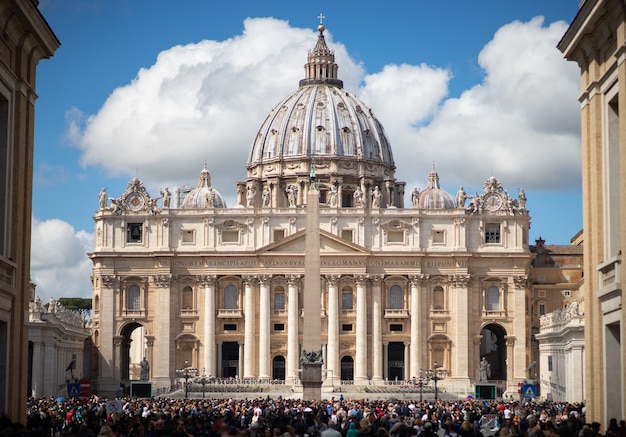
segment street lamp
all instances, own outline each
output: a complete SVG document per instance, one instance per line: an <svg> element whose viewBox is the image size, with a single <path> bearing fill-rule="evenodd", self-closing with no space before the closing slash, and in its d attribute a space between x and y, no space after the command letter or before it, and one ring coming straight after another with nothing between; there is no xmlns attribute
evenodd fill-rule
<svg viewBox="0 0 626 437"><path fill-rule="evenodd" d="M205 386L209 381L209 380L206 375L206 368L203 368L203 374L201 377L197 378L196 382L200 383L202 386L202 397L204 400L205 396Z"/></svg>
<svg viewBox="0 0 626 437"><path fill-rule="evenodd" d="M434 385L435 401L439 400L438 399L438 381L445 379L447 372L443 369L439 369L437 362L434 362L434 369L428 370L426 372L426 378L434 381Z"/></svg>
<svg viewBox="0 0 626 437"><path fill-rule="evenodd" d="M423 372L421 368L419 371L419 377L418 377L416 382L415 383L419 389L420 398L420 402L424 401L423 400L423 387L425 387L428 383L429 378L425 377L423 374Z"/></svg>
<svg viewBox="0 0 626 437"><path fill-rule="evenodd" d="M188 380L193 377L197 375L197 369L189 367L189 363L188 360L185 360L183 368L177 370L176 372L179 378L183 378L185 381L185 398L188 399Z"/></svg>

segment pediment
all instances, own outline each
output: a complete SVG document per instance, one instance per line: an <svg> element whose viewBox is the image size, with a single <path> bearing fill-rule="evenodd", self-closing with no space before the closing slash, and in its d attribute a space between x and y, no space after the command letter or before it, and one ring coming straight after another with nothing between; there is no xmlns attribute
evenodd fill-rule
<svg viewBox="0 0 626 437"><path fill-rule="evenodd" d="M320 254L368 254L369 252L361 246L347 241L336 236L324 230L320 230ZM306 230L301 230L279 241L266 246L259 250L258 254L268 255L274 253L281 254L290 253L303 255L305 251Z"/></svg>

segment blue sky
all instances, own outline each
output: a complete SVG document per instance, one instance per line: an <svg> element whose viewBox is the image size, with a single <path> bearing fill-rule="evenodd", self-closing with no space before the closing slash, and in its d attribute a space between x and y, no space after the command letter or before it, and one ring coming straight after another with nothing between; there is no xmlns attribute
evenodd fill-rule
<svg viewBox="0 0 626 437"><path fill-rule="evenodd" d="M394 152L398 179L406 181L408 189L425 186L430 168L435 163L443 187L454 194L461 184L470 193L480 191L485 180L493 174L512 195L525 188L532 220L530 242L541 236L550 244L566 244L581 228L579 86L577 65L564 60L555 46L577 11L578 2L561 0L485 1L321 1L317 2L244 0L224 2L189 0L183 2L131 0L41 0L40 9L62 44L53 58L41 61L38 67L34 167L32 276L41 297L90 296L91 263L86 256L93 243L93 217L100 189L105 186L112 198L122 194L130 177L139 176L154 198L162 188L195 183L205 160L217 188L230 206L235 206L235 182L244 179L247 154L266 113L299 85L308 49L314 46L319 13L323 13L328 45L335 50L344 87L358 95L375 113L385 127Z"/></svg>

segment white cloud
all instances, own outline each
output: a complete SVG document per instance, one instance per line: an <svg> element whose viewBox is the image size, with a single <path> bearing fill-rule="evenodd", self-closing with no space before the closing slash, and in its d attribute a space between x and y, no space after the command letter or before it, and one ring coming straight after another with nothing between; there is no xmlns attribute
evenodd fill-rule
<svg viewBox="0 0 626 437"><path fill-rule="evenodd" d="M449 81L454 80L449 70L425 65L388 65L383 70L365 76L363 66L352 60L343 45L332 42L332 34L326 33L327 42L334 49L346 89L357 93L383 123L390 139L398 168L397 177L410 185L424 186L431 163L435 162L444 185L480 186L492 174L509 186L517 186L532 190L553 190L578 184L580 155L577 94L579 75L576 64L566 62L555 46L567 27L563 21L544 26L542 17L526 23L516 22L503 26L479 54L479 64L484 70L484 81L454 98L447 98ZM79 111L71 114L68 134L81 148L83 166L101 165L112 175L137 175L155 194L163 187L194 183L205 160L211 173L213 184L226 198L229 206L234 206L235 181L245 179L245 162L256 131L271 108L296 88L304 73L305 53L315 45L316 32L293 28L286 22L270 18L245 19L243 34L220 42L207 40L162 51L153 66L141 70L129 85L114 90L97 114L90 116L83 125Z"/></svg>
<svg viewBox="0 0 626 437"><path fill-rule="evenodd" d="M92 262L85 254L93 249L93 235L83 231L76 231L69 223L56 219L40 221L33 217L32 228L31 269L31 280L37 285L36 293L46 303L50 297L91 297L91 285L89 279L91 274Z"/></svg>
<svg viewBox="0 0 626 437"><path fill-rule="evenodd" d="M537 191L571 189L580 185L580 110L576 99L579 89L579 71L576 64L565 61L555 46L568 27L563 21L544 26L540 16L527 23L515 22L502 27L480 53L479 62L485 73L483 82L464 92L460 97L445 100L430 123L418 129L415 137L413 128L407 127L399 136L415 142L411 144L394 142L397 162L412 162L427 161L427 170L433 160L444 183L455 185L464 184L479 187L492 174L510 188L519 187ZM426 181L426 173L419 179Z"/></svg>

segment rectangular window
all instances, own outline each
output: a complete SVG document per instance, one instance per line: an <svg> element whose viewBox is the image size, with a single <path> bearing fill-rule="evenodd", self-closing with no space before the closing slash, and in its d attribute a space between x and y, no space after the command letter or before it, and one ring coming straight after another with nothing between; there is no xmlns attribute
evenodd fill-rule
<svg viewBox="0 0 626 437"><path fill-rule="evenodd" d="M495 244L500 243L500 224L496 223L487 223L485 229L485 244Z"/></svg>
<svg viewBox="0 0 626 437"><path fill-rule="evenodd" d="M404 231L400 230L391 230L387 232L387 242L390 243L404 243Z"/></svg>
<svg viewBox="0 0 626 437"><path fill-rule="evenodd" d="M224 324L224 331L236 331L237 329L237 325L235 324Z"/></svg>
<svg viewBox="0 0 626 437"><path fill-rule="evenodd" d="M343 229L341 232L341 238L347 241L352 242L353 242L353 230L351 229Z"/></svg>
<svg viewBox="0 0 626 437"><path fill-rule="evenodd" d="M183 230L182 233L182 242L185 243L189 244L194 243L194 236L195 238L194 231L192 230Z"/></svg>
<svg viewBox="0 0 626 437"><path fill-rule="evenodd" d="M352 331L352 324L342 324L342 331L346 332Z"/></svg>
<svg viewBox="0 0 626 437"><path fill-rule="evenodd" d="M546 314L546 309L545 304L539 304L539 315L542 316Z"/></svg>
<svg viewBox="0 0 626 437"><path fill-rule="evenodd" d="M6 226L6 221L10 212L8 206L9 206L8 191L8 185L11 175L11 171L9 163L8 125L9 117L8 113L9 109L9 102L4 96L0 95L0 256L7 255L6 238L5 232Z"/></svg>
<svg viewBox="0 0 626 437"><path fill-rule="evenodd" d="M433 244L444 244L445 242L445 231L441 230L435 230L434 232L433 230L432 238Z"/></svg>
<svg viewBox="0 0 626 437"><path fill-rule="evenodd" d="M342 293L342 310L353 310L353 294L351 293Z"/></svg>
<svg viewBox="0 0 626 437"><path fill-rule="evenodd" d="M142 243L142 234L143 228L142 223L127 223L127 243Z"/></svg>
<svg viewBox="0 0 626 437"><path fill-rule="evenodd" d="M402 332L403 330L403 325L401 324L390 324L390 331L393 332Z"/></svg>
<svg viewBox="0 0 626 437"><path fill-rule="evenodd" d="M572 296L572 292L569 290L565 290L563 293L564 297L570 297Z"/></svg>
<svg viewBox="0 0 626 437"><path fill-rule="evenodd" d="M222 232L222 243L239 243L239 231L237 230L226 230Z"/></svg>
<svg viewBox="0 0 626 437"><path fill-rule="evenodd" d="M553 369L553 362L551 354L549 357L548 355L548 371L552 371Z"/></svg>
<svg viewBox="0 0 626 437"><path fill-rule="evenodd" d="M283 331L285 330L285 326L284 323L277 323L275 324L274 325L274 331Z"/></svg>
<svg viewBox="0 0 626 437"><path fill-rule="evenodd" d="M274 310L279 311L281 311L285 309L285 294L283 293L275 293L274 298Z"/></svg>
<svg viewBox="0 0 626 437"><path fill-rule="evenodd" d="M273 241L276 242L281 241L285 236L285 230L283 229L274 229L273 234Z"/></svg>
<svg viewBox="0 0 626 437"><path fill-rule="evenodd" d="M538 293L538 297L546 297L546 291L544 290L539 290Z"/></svg>

